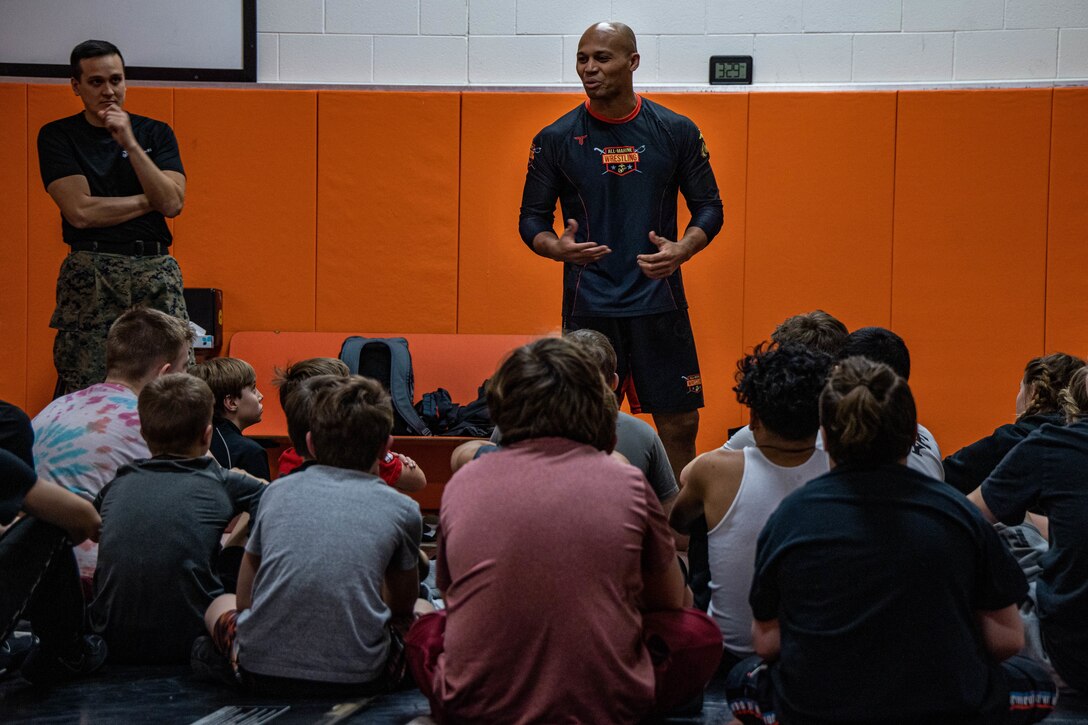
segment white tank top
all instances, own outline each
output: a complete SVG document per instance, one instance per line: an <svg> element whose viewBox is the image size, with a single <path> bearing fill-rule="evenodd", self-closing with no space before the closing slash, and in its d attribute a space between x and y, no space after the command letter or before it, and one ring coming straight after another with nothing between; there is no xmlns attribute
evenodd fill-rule
<svg viewBox="0 0 1088 725"><path fill-rule="evenodd" d="M757 447L747 447L742 450L745 457L742 479L734 501L721 520L708 534L711 600L709 613L721 630L724 647L737 656L753 655L751 628L752 615L748 600L753 575L757 538L769 518L784 498L810 480L829 471L829 458L823 450L815 450L807 461L795 467L783 467L770 462Z"/></svg>

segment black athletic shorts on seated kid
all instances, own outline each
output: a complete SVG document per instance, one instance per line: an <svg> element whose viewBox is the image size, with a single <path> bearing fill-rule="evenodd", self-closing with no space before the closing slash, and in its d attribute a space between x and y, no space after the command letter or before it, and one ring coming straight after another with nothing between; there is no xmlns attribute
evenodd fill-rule
<svg viewBox="0 0 1088 725"><path fill-rule="evenodd" d="M608 337L617 353L617 373L620 379L619 396L627 396L633 413L682 413L696 410L705 404L694 338L686 308L668 312L636 317L608 317L568 316L563 319L564 333L580 329L595 329Z"/></svg>

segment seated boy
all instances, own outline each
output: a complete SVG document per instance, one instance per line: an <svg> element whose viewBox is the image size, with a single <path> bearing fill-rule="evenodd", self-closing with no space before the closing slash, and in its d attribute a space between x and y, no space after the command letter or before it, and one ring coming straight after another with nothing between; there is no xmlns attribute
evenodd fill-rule
<svg viewBox="0 0 1088 725"><path fill-rule="evenodd" d="M208 608L205 621L219 656L230 655L235 676L244 686L279 693L349 692L369 695L400 685L404 672L402 639L394 625L405 626L412 616L418 590L416 561L422 526L418 505L377 478L378 465L390 442L393 416L390 398L377 381L353 376L330 381L315 397L307 443L317 463L270 485L254 524L242 564L237 595L223 595ZM217 669L216 653L203 641L193 648L194 670Z"/></svg>
<svg viewBox="0 0 1088 725"><path fill-rule="evenodd" d="M187 663L193 640L203 633L203 613L214 598L225 591L216 570L221 537L227 524L243 510L252 516L266 487L261 480L223 468L207 455L212 433L213 394L204 382L188 374L169 374L150 383L140 392L139 405L141 433L154 457L122 467L95 500L103 521L95 583L95 596L89 607L91 625L108 643L111 661L138 663Z"/></svg>
<svg viewBox="0 0 1088 725"><path fill-rule="evenodd" d="M139 433L138 394L147 383L166 373L184 372L188 366L192 332L187 322L154 309L135 307L125 312L111 325L106 342L106 381L51 401L33 420L33 455L38 475L86 496L89 502L114 477L121 466L151 455ZM89 540L75 550L81 573L89 581L95 569L97 547Z"/></svg>
<svg viewBox="0 0 1088 725"><path fill-rule="evenodd" d="M819 396L832 361L830 355L793 343L767 348L760 346L739 361L735 391L738 401L750 409L750 428L756 444L737 451L721 448L702 454L686 466L681 475L684 485L669 519L675 529L684 534L698 517L705 516L707 526L711 600L708 611L721 630L724 648L722 667L725 672L742 659L753 655L752 618L745 584L753 578L757 538L768 518L786 496L829 469L828 455L815 447L819 424Z"/></svg>
<svg viewBox="0 0 1088 725"><path fill-rule="evenodd" d="M721 634L704 613L684 608L686 592L670 532L657 497L638 470L609 456L615 441L617 400L587 353L566 339L545 338L513 351L493 377L486 396L492 419L502 429L503 447L462 468L448 483L442 503L437 576L449 609L417 619L406 640L411 670L439 722L631 723L689 702L699 695L721 659Z"/></svg>
<svg viewBox="0 0 1088 725"><path fill-rule="evenodd" d="M287 419L289 436L294 446L285 450L279 460L279 472L281 476L300 469L313 460L307 450L305 438L309 428L310 403L312 396L307 396L295 402L293 410L287 400L307 380L320 375L331 375L343 378L349 376L349 368L343 361L335 358L312 358L289 365L286 370L278 371L274 384L278 387L281 406ZM410 457L387 450L379 466L379 475L385 482L403 492L408 493L419 491L426 486L426 478L424 473Z"/></svg>
<svg viewBox="0 0 1088 725"><path fill-rule="evenodd" d="M266 451L259 443L242 435L242 430L261 421L263 413L262 396L256 386L256 374L250 363L234 358L213 358L193 367L192 374L206 382L215 397L212 440L209 451L224 469L238 468L266 481L271 479Z"/></svg>

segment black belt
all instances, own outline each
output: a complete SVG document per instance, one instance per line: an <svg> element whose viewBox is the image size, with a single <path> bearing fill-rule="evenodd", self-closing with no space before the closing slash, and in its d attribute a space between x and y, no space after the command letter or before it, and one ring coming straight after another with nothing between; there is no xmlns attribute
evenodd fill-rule
<svg viewBox="0 0 1088 725"><path fill-rule="evenodd" d="M135 240L137 241L77 241L70 244L72 252L85 251L133 256L155 256L168 254L169 245L165 242Z"/></svg>

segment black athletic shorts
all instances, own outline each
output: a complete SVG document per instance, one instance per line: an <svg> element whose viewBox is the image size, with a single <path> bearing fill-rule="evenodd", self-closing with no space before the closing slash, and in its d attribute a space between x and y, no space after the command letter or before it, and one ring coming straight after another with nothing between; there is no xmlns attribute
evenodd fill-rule
<svg viewBox="0 0 1088 725"><path fill-rule="evenodd" d="M617 353L620 397L627 396L633 413L679 413L693 411L704 406L703 391L694 338L686 309L638 317L606 317L568 316L563 319L563 333L586 328L597 330L608 337Z"/></svg>

